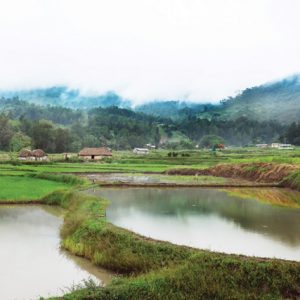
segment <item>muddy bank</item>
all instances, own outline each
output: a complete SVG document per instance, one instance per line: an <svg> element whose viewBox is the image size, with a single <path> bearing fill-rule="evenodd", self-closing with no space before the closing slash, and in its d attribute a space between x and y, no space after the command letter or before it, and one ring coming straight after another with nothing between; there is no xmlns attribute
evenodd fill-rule
<svg viewBox="0 0 300 300"><path fill-rule="evenodd" d="M273 187L278 185L272 183L268 183L252 182L247 180L232 178L226 178L211 176L174 176L159 174L132 174L117 173L113 174L90 174L85 176L86 178L99 185L109 187L116 187L114 186L123 187L222 187Z"/></svg>
<svg viewBox="0 0 300 300"><path fill-rule="evenodd" d="M236 184L238 183L232 184L227 183L221 184L183 184L169 183L147 184L124 183L115 183L97 182L100 186L105 187L135 187L139 188L142 187L157 188L164 187L168 188L181 187L192 187L197 188L195 187L212 188L252 188L273 187L280 187L279 185L270 183L260 184L251 183L249 184Z"/></svg>
<svg viewBox="0 0 300 300"><path fill-rule="evenodd" d="M202 175L206 175L229 178L240 179L248 180L257 183L269 183L281 185L283 186L297 188L297 185L292 185L288 178L296 172L300 170L299 166L288 164L257 163L246 163L244 164L239 164L235 165L231 164L220 164L210 168L206 169L172 169L165 172L166 174L171 175L193 175L197 176Z"/></svg>

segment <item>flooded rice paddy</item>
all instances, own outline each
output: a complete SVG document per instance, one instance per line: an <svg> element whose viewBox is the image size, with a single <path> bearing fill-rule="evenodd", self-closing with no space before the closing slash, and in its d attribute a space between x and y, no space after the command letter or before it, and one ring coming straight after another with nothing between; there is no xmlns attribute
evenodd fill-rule
<svg viewBox="0 0 300 300"><path fill-rule="evenodd" d="M60 250L60 244L59 229L62 223L62 219L59 215L61 210L49 207L28 205L30 206L0 206L0 235L1 239L0 254L0 280L1 284L0 293L0 299L10 300L11 299L38 299L40 295L45 297L50 296L61 295L70 288L79 284L82 284L84 280L92 279L100 284L104 284L110 280L111 275L107 272L94 266L88 261L84 259L70 255Z"/></svg>
<svg viewBox="0 0 300 300"><path fill-rule="evenodd" d="M290 190L274 188L240 189L182 188L105 188L88 191L110 200L110 204L107 210L107 218L111 223L151 238L167 241L177 244L215 251L262 257L277 258L300 261L300 211L299 207L300 193Z"/></svg>

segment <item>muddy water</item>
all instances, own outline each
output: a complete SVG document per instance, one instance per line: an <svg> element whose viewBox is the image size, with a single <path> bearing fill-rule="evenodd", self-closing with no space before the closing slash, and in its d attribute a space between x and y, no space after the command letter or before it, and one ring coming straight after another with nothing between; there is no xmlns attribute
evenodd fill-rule
<svg viewBox="0 0 300 300"><path fill-rule="evenodd" d="M107 188L100 190L95 190L95 193L111 201L107 211L108 220L114 224L120 226L149 237L174 243L216 251L263 257L273 257L300 261L300 209L275 206L263 202L256 198L254 193L251 199L248 194L246 199L238 194L236 188L234 193L227 191L214 189L194 188L170 188L166 189L152 188ZM293 193L292 201L300 200L300 194ZM281 189L272 189L272 194L283 193ZM288 197L289 190L285 190L285 197ZM243 195L242 188L239 194Z"/></svg>
<svg viewBox="0 0 300 300"><path fill-rule="evenodd" d="M0 206L0 299L10 300L11 299L38 299L39 296L49 296L60 295L67 291L67 289L75 285L82 284L83 280L92 279L100 284L104 284L111 279L111 274L105 271L95 267L87 260L67 254L59 249L60 240L59 235L59 229L62 222L62 218L58 216L61 211L51 208L47 208L40 206Z"/></svg>

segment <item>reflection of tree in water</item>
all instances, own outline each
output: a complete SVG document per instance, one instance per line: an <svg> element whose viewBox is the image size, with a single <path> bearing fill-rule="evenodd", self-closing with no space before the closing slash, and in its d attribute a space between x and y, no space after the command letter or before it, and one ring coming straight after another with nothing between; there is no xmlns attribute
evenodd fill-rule
<svg viewBox="0 0 300 300"><path fill-rule="evenodd" d="M215 189L185 188L160 189L156 188L127 188L125 189L116 188L101 190L100 195L112 201L108 209L110 213L116 215L132 209L138 210L148 214L176 216L184 219L192 215L205 215L214 214L233 222L239 226L247 230L264 234L295 246L300 244L300 210L296 209L275 207L252 199L242 199L236 196L234 197L223 191Z"/></svg>

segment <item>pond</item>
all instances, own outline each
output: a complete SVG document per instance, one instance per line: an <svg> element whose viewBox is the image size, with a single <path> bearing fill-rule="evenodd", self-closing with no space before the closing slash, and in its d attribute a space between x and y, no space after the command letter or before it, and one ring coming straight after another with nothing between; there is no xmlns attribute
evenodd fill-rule
<svg viewBox="0 0 300 300"><path fill-rule="evenodd" d="M300 211L299 207L300 193L282 189L265 189L261 188L246 190L236 188L232 190L205 188L107 188L89 191L111 201L107 211L107 218L111 223L151 238L167 241L177 244L215 251L262 257L279 258L300 261ZM280 203L284 196L284 206L290 205L295 207L284 207L269 204L272 199ZM269 195L269 199L262 199L263 195Z"/></svg>
<svg viewBox="0 0 300 300"><path fill-rule="evenodd" d="M62 223L62 219L60 216L60 210L44 206L6 206L0 206L0 236L1 240L0 255L0 280L1 284L0 293L0 299L10 300L11 299L38 299L40 295L45 297L50 296L61 295L72 287L83 283L83 280L87 280L91 279L100 284L104 284L110 280L111 274L106 271L93 266L90 262L82 258L76 257L60 250L60 244L59 229Z"/></svg>

